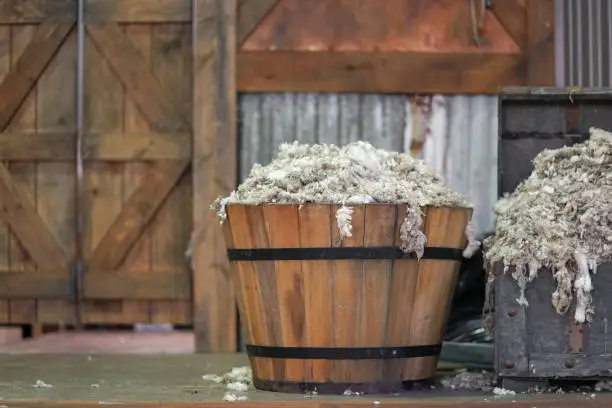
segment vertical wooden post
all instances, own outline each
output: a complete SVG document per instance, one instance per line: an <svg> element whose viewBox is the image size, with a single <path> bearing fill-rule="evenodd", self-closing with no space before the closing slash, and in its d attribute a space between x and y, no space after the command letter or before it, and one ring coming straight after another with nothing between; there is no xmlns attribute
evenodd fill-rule
<svg viewBox="0 0 612 408"><path fill-rule="evenodd" d="M194 0L193 37L194 44L193 123L193 216L194 228L193 247L194 325L197 352L235 352L237 345L236 320L237 314L222 231L217 218L209 209L211 202L220 194L227 195L234 189L237 177L236 92L236 22L237 0Z"/></svg>
<svg viewBox="0 0 612 408"><path fill-rule="evenodd" d="M554 34L555 16L554 0L527 0L527 46L525 51L527 60L527 71L526 86L555 86L555 38Z"/></svg>

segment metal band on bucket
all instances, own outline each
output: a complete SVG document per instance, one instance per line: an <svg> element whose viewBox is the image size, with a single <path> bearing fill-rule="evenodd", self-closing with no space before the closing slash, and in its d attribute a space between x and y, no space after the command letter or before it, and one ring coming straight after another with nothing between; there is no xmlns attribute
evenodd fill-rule
<svg viewBox="0 0 612 408"><path fill-rule="evenodd" d="M292 248L266 248L244 249L228 249L227 253L230 261L271 261L294 260L340 260L363 259L418 259L415 253L406 253L398 247L392 246L386 247L314 247ZM459 261L463 260L463 249L443 247L425 247L422 259L448 260Z"/></svg>
<svg viewBox="0 0 612 408"><path fill-rule="evenodd" d="M287 347L246 345L246 350L249 357L273 358L284 359L313 359L338 360L390 359L428 357L429 356L437 356L441 353L442 344L435 344L433 345L428 345L397 347Z"/></svg>

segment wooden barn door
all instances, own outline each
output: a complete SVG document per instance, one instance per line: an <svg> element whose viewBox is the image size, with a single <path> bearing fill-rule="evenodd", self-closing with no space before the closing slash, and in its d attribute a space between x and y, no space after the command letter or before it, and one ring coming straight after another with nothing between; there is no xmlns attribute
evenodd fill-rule
<svg viewBox="0 0 612 408"><path fill-rule="evenodd" d="M75 257L75 75L77 54L75 28L76 10L65 1L49 0L32 1L0 1L0 324L20 324L74 322L75 308L72 300L74 286L71 273Z"/></svg>
<svg viewBox="0 0 612 408"><path fill-rule="evenodd" d="M192 320L191 272L184 257L192 227L190 159L191 155L192 57L191 1L85 0L84 85L84 176L81 200L84 217L83 251L86 262L83 291L82 313L84 323L159 323L190 324Z"/></svg>

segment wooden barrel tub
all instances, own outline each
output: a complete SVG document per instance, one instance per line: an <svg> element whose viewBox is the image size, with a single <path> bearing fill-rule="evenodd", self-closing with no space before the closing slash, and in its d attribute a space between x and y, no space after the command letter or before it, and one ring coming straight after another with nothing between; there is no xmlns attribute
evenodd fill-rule
<svg viewBox="0 0 612 408"><path fill-rule="evenodd" d="M427 237L425 253L419 262L413 254L404 254L400 249L399 231L407 206L374 204L352 206L352 236L340 242L335 215L339 205L316 204L294 205L287 204L254 206L231 203L228 207L224 231L236 294L255 388L264 390L286 392L316 391L320 393L340 394L346 391L370 393L388 393L408 389L416 382L426 382L434 376L453 293L466 241L464 230L471 216L471 208L423 207L423 230Z"/></svg>

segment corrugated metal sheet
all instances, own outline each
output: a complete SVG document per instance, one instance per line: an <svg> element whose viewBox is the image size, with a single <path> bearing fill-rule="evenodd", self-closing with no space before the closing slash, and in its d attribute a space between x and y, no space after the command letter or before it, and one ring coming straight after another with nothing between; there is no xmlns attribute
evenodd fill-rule
<svg viewBox="0 0 612 408"><path fill-rule="evenodd" d="M556 0L556 24L557 86L565 86L612 87L612 0Z"/></svg>
<svg viewBox="0 0 612 408"><path fill-rule="evenodd" d="M296 140L306 143L322 142L340 145L359 140L365 140L380 148L397 151L410 151L414 154L422 157L444 175L451 187L468 196L475 206L474 225L479 232L490 230L494 222L492 209L497 192L497 97L485 96L463 96L418 98L401 95L283 93L256 94L249 93L240 96L239 130L241 144L240 155L240 173L241 179L247 176L254 163L268 164L282 142Z"/></svg>

